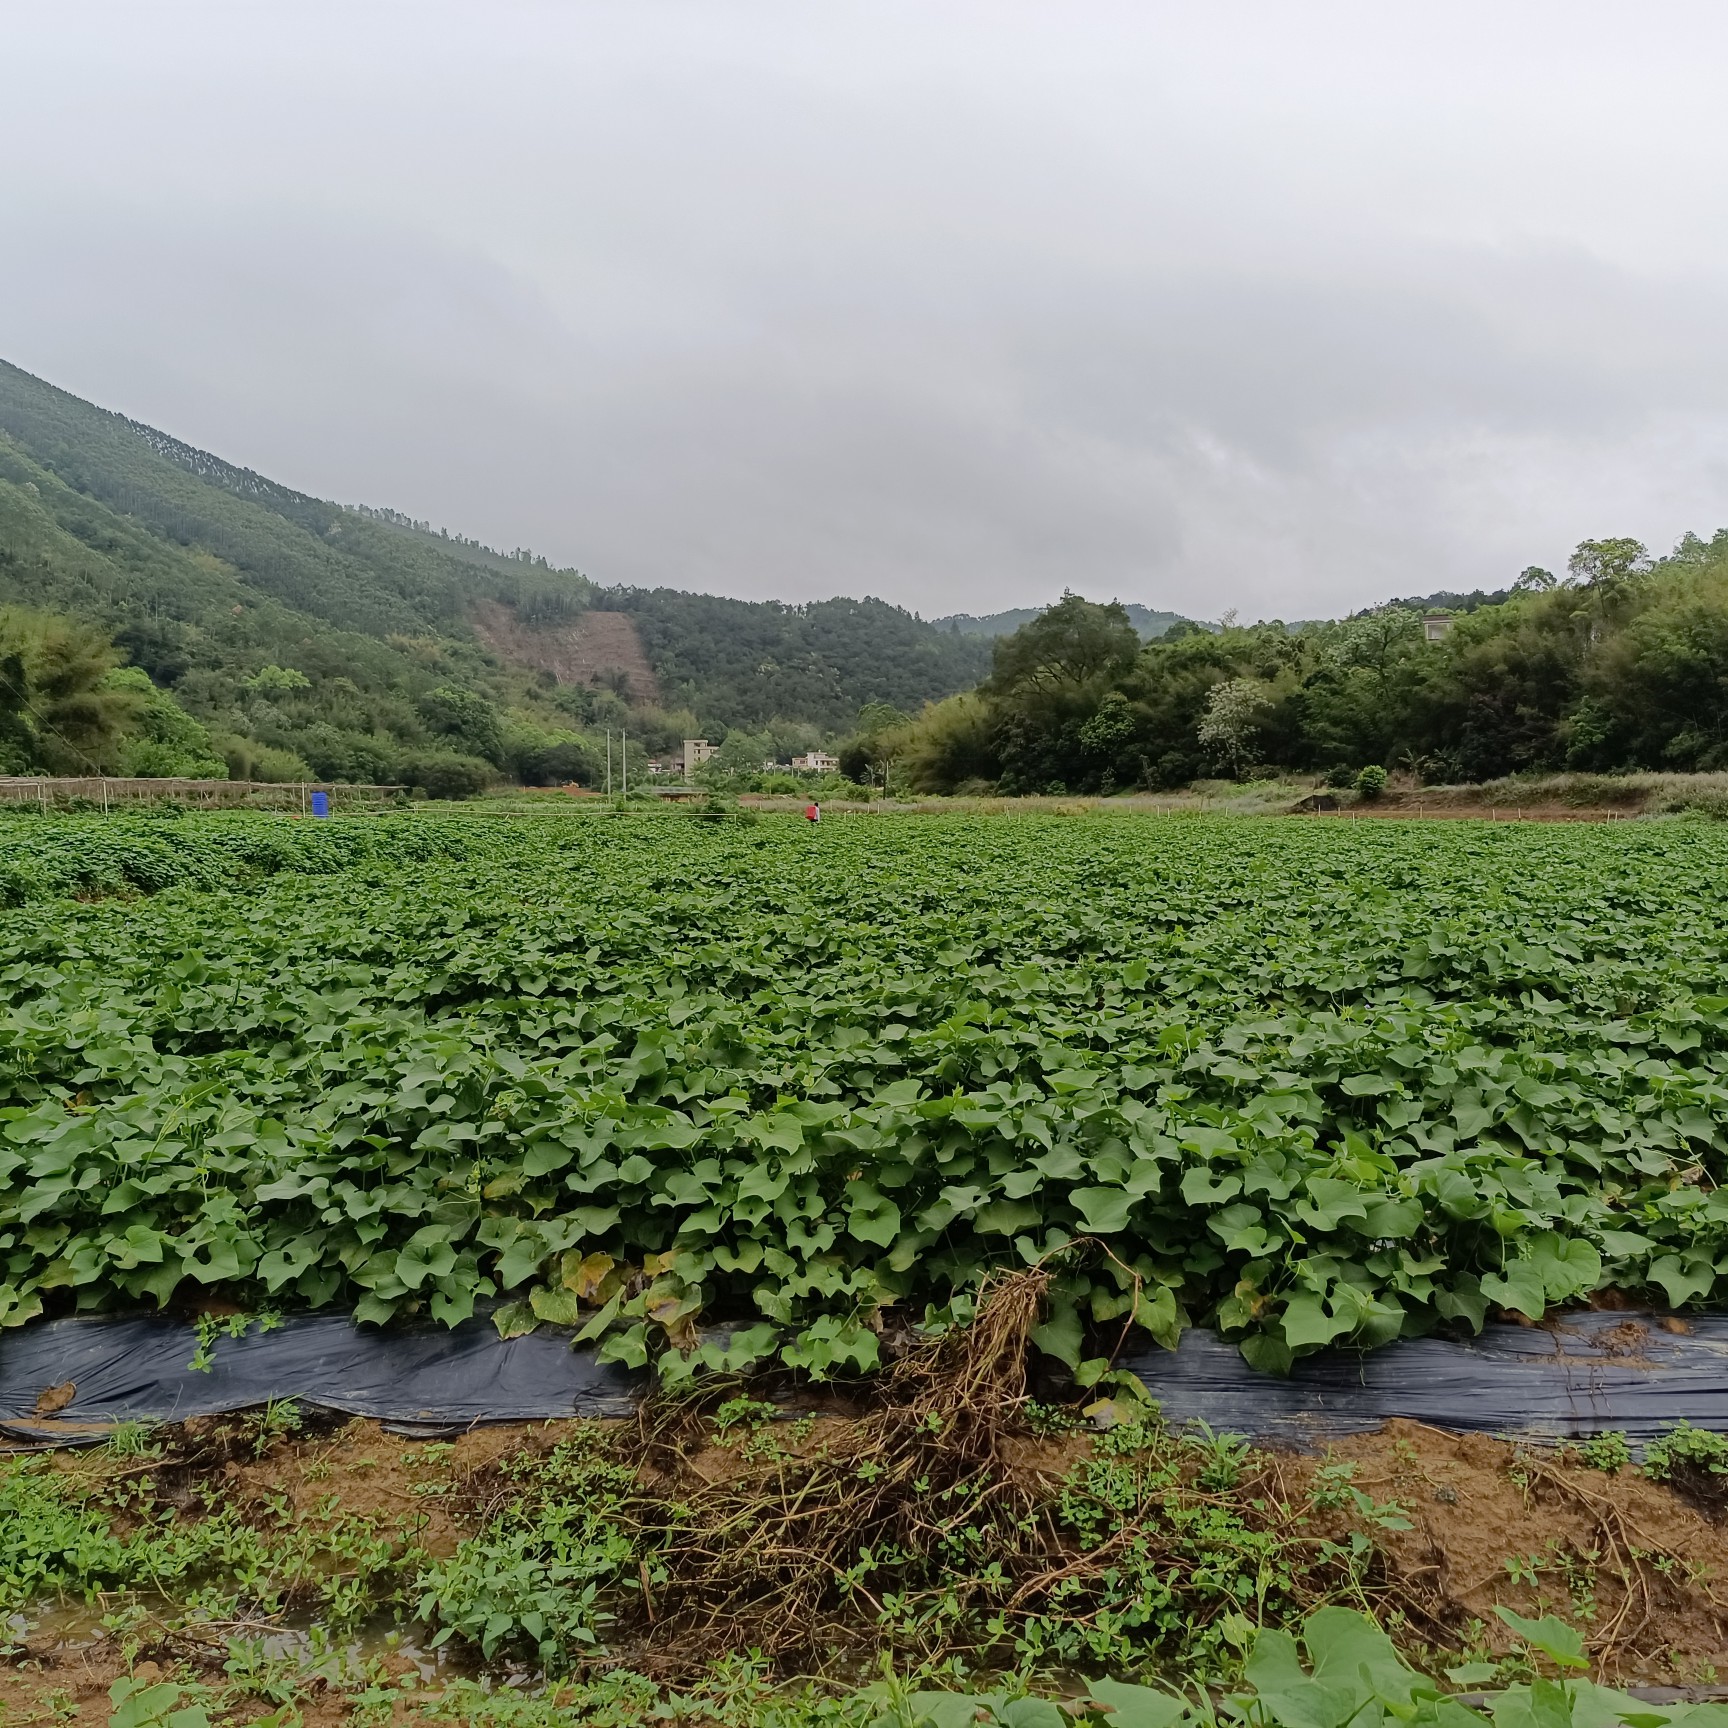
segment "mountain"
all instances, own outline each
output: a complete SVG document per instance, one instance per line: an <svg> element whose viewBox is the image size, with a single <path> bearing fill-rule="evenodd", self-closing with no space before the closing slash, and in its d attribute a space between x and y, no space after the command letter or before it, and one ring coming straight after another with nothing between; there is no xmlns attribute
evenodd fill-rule
<svg viewBox="0 0 1728 1728"><path fill-rule="evenodd" d="M684 732L797 721L829 733L846 729L864 704L884 700L909 709L970 686L988 666L988 650L878 601L833 600L800 607L726 600L666 588L611 590L527 552L502 553L389 510L347 506L312 497L68 393L0 361L0 602L78 618L107 635L204 727L235 769L369 779L413 775L416 756L459 757L515 774L576 772L588 737L611 723L658 750Z"/></svg>
<svg viewBox="0 0 1728 1728"><path fill-rule="evenodd" d="M945 634L903 610L876 599L835 599L795 606L772 602L757 603L657 589L611 591L611 601L634 618L647 656L669 700L714 716L728 726L757 727L776 717L803 716L835 731L850 727L864 703L882 703L910 713L935 696L952 694L977 684L991 669L988 640Z"/></svg>
<svg viewBox="0 0 1728 1728"><path fill-rule="evenodd" d="M991 638L1009 635L1040 615L1045 608L1036 607L1009 610L989 615L954 614L932 620L936 630L958 635ZM1189 622L1181 614L1153 609L1137 603L1121 603L1143 640L1151 640L1162 635L1178 622Z"/></svg>

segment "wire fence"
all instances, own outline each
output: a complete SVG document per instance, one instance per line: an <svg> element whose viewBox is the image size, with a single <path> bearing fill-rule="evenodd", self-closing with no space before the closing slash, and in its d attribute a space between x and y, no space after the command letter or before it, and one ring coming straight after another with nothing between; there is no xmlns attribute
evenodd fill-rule
<svg viewBox="0 0 1728 1728"><path fill-rule="evenodd" d="M262 782L182 778L56 777L0 776L0 805L21 804L51 808L112 809L134 805L170 802L190 806L218 808L237 807L294 811L311 814L314 793L325 793L330 809L374 806L407 797L407 786L316 782Z"/></svg>

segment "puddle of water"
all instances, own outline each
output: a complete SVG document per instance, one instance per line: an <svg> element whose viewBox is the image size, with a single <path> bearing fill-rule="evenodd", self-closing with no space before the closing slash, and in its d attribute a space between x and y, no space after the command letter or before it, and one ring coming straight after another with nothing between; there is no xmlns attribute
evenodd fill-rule
<svg viewBox="0 0 1728 1728"><path fill-rule="evenodd" d="M99 1599L94 1602L72 1602L54 1603L35 1612L13 1614L3 1623L8 1634L39 1648L75 1650L97 1644L107 1635L103 1619L118 1606L118 1599Z"/></svg>
<svg viewBox="0 0 1728 1728"><path fill-rule="evenodd" d="M363 1625L354 1636L334 1645L315 1622L288 1622L251 1640L271 1660L290 1660L305 1672L343 1683L358 1680L369 1665L387 1657L411 1665L423 1683L459 1672L462 1667L446 1648L434 1649L420 1641L420 1629L381 1619Z"/></svg>
<svg viewBox="0 0 1728 1728"><path fill-rule="evenodd" d="M463 1671L460 1662L448 1650L423 1643L421 1629L380 1617L341 1642L332 1642L315 1620L297 1617L274 1622L260 1622L255 1630L223 1624L209 1627L212 1633L253 1647L271 1661L291 1661L308 1676L349 1683L362 1678L367 1667L383 1658L408 1663L425 1683ZM179 1618L171 1601L160 1597L116 1594L88 1602L62 1602L0 1620L0 1635L27 1643L34 1649L70 1654L99 1644L110 1635L108 1621L126 1608L141 1608L165 1621Z"/></svg>

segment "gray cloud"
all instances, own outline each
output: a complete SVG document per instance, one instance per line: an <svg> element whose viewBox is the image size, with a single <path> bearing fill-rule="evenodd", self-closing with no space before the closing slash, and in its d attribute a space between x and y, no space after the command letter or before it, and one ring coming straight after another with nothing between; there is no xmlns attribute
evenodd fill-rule
<svg viewBox="0 0 1728 1728"><path fill-rule="evenodd" d="M1712 88L1728 18L1707 5L1457 4L1431 16L1366 4L1115 5L690 3L63 4L4 18L18 80L0 122L10 172L0 194L0 353L69 387L314 492L395 506L504 545L529 544L600 578L791 598L870 591L929 612L1031 603L1069 586L1197 611L1302 616L1432 587L1497 583L1589 535L1630 532L1660 544L1728 521L1728 344L1718 312L1728 278L1724 117Z"/></svg>

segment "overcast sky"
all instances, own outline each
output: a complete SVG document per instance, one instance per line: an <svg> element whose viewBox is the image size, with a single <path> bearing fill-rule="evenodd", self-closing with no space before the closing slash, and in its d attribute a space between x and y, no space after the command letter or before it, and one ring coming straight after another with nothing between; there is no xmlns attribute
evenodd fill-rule
<svg viewBox="0 0 1728 1728"><path fill-rule="evenodd" d="M395 507L505 548L527 545L598 579L792 599L869 592L931 614L1046 602L1065 587L1204 615L1314 617L1394 594L1503 584L1531 562L1558 569L1579 538L1631 533L1658 548L1728 521L1728 7L1675 0L1440 3L785 0L340 1L0 0L0 356L310 493Z"/></svg>

